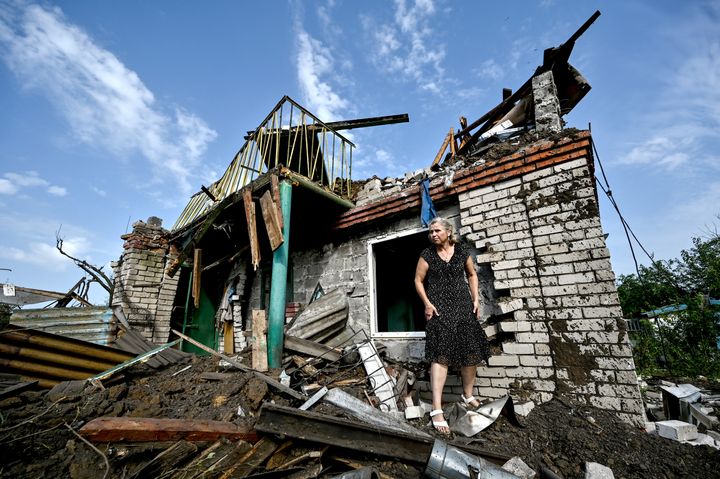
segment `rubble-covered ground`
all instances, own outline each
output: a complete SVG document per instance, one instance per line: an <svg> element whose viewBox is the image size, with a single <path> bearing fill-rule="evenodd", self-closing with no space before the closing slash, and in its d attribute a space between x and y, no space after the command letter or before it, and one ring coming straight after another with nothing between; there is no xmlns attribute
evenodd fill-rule
<svg viewBox="0 0 720 479"><path fill-rule="evenodd" d="M217 359L194 357L188 369L181 371L187 365L175 365L159 371L140 365L102 390L90 385L82 392L59 397L40 391L31 391L0 401L0 477L18 478L100 478L105 474L104 459L71 432L94 418L106 416L120 416L228 421L240 425L253 425L262 402L271 401L283 405L300 406L296 401L268 388L267 383L238 370L221 370L229 375L216 382L203 373L218 371ZM520 457L536 471L543 465L562 478L584 478L583 464L587 461L604 464L612 469L616 478L720 478L720 451L708 446L692 446L651 435L621 422L607 412L557 399L533 409L527 418L520 418L524 428L513 426L503 417L475 437L475 445L498 454ZM424 466L420 464L400 463L387 457L367 455L317 444L294 442L282 452L287 457L298 456L312 450L323 453L310 455L296 466L306 469L296 477L332 477L350 469L343 463L366 464L392 478L416 478L422 476ZM136 443L132 444L95 444L107 458L111 469L108 477L119 478L132 477L145 464L173 444L169 443ZM223 477L223 470L206 471L194 476L180 474L185 463L179 462L156 477ZM313 411L347 417L338 409L319 403ZM434 433L426 418L411 421L419 430ZM364 399L363 387L355 387L351 392ZM197 443L197 455L211 443ZM267 464L262 464L252 474L264 473ZM237 414L240 407L246 416ZM281 472L272 477L285 477Z"/></svg>

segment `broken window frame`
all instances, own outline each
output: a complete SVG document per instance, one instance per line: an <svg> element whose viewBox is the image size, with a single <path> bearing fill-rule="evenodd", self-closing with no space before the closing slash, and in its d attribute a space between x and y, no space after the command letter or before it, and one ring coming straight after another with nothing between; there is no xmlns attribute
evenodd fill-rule
<svg viewBox="0 0 720 479"><path fill-rule="evenodd" d="M418 227L390 234L383 234L367 241L368 273L369 310L370 314L370 330L372 338L399 339L425 339L425 331L411 331L401 332L397 331L389 332L381 332L378 327L377 280L376 282L377 267L375 263L375 255L374 248L381 243L408 236L423 233L427 233L427 228L422 227ZM413 281L413 277L409 277L407 281Z"/></svg>

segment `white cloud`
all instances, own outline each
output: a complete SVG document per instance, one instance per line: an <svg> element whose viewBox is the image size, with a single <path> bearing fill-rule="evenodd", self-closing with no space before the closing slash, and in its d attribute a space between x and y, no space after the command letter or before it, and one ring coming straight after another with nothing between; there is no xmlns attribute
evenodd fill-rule
<svg viewBox="0 0 720 479"><path fill-rule="evenodd" d="M42 179L36 171L29 171L22 174L12 172L6 173L3 176L18 186L24 187L33 186L46 186L49 184L46 180Z"/></svg>
<svg viewBox="0 0 720 479"><path fill-rule="evenodd" d="M496 81L501 79L504 75L504 69L493 59L488 59L483 62L479 67L473 70L481 79L487 79Z"/></svg>
<svg viewBox="0 0 720 479"><path fill-rule="evenodd" d="M92 189L95 193L102 197L106 197L107 196L107 192L104 190L93 186Z"/></svg>
<svg viewBox="0 0 720 479"><path fill-rule="evenodd" d="M61 272L75 267L73 262L59 253L54 243L32 241L22 248L12 247L0 247L0 259L10 260L14 261L43 267L43 269L49 272ZM89 243L87 239L83 237L67 237L63 243L63 250L72 255L78 257L83 258L87 256L89 248Z"/></svg>
<svg viewBox="0 0 720 479"><path fill-rule="evenodd" d="M358 178L366 178L379 173L390 176L401 176L406 172L407 166L404 164L390 152L381 148L372 149L368 151L358 148L353 157L353 177Z"/></svg>
<svg viewBox="0 0 720 479"><path fill-rule="evenodd" d="M388 23L380 23L369 17L362 18L362 25L372 42L371 61L384 72L398 75L406 81L414 81L422 90L437 93L441 93L445 70L442 64L445 57L445 46L435 38L435 33L430 26L432 17L437 13L433 0L415 0L410 4L404 0L395 0L394 22Z"/></svg>
<svg viewBox="0 0 720 479"><path fill-rule="evenodd" d="M18 190L17 186L10 181L6 179L2 178L0 178L0 194L4 194L11 195L15 194Z"/></svg>
<svg viewBox="0 0 720 479"><path fill-rule="evenodd" d="M334 121L341 117L340 112L349 108L349 103L335 91L327 78L334 72L334 61L331 52L318 40L310 36L299 24L296 29L297 52L296 63L297 73L303 100L307 107L323 121Z"/></svg>
<svg viewBox="0 0 720 479"><path fill-rule="evenodd" d="M703 9L699 9L683 23L673 23L673 42L683 56L669 57L670 62L677 60L667 75L665 87L657 95L658 101L648 109L644 123L646 127L645 138L629 146L629 151L618 158L622 164L652 164L671 171L681 165L699 170L718 169L717 155L707 153L718 149L720 134L720 4L706 4ZM642 132L637 136L642 138Z"/></svg>
<svg viewBox="0 0 720 479"><path fill-rule="evenodd" d="M63 187L53 185L49 187L48 186L47 192L52 195L62 197L67 195L67 189Z"/></svg>
<svg viewBox="0 0 720 479"><path fill-rule="evenodd" d="M640 145L634 147L625 155L619 158L620 164L633 164L637 165L648 164L663 166L672 169L680 165L689 159L689 155L682 150L688 147L687 142L681 139L674 139L664 136L656 136L647 140Z"/></svg>
<svg viewBox="0 0 720 479"><path fill-rule="evenodd" d="M138 74L125 66L115 55L99 46L80 28L67 20L60 9L30 5L17 10L6 8L0 12L0 42L3 59L26 87L39 91L46 95L65 118L78 139L88 144L102 147L120 156L130 156L138 153L152 164L159 179L169 174L186 194L193 189L194 175L201 165L201 160L207 146L217 134L200 119L179 109L172 114L166 113L156 102L154 95L143 83Z"/></svg>
<svg viewBox="0 0 720 479"><path fill-rule="evenodd" d="M28 171L23 173L9 172L3 174L4 178L0 178L0 194L14 194L24 188L40 187L44 187L48 193L57 196L65 196L67 192L66 188L55 185L52 185L35 171Z"/></svg>

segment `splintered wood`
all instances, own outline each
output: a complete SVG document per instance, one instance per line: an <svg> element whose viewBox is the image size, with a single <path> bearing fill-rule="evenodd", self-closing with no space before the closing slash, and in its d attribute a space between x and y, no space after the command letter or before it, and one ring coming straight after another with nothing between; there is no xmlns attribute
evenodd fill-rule
<svg viewBox="0 0 720 479"><path fill-rule="evenodd" d="M271 248L274 251L281 246L284 240L282 230L282 225L279 219L280 215L278 206L273 200L270 191L266 191L260 199L260 204L264 222L270 242Z"/></svg>

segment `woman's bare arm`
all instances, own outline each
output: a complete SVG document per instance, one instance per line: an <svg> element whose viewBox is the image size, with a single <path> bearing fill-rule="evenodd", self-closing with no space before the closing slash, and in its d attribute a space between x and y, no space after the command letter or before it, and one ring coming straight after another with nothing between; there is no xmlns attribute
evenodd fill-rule
<svg viewBox="0 0 720 479"><path fill-rule="evenodd" d="M439 313L433 304L429 300L425 291L424 282L429 266L427 262L421 257L418 261L416 268L414 283L416 291L423 303L425 308L425 319L429 321L434 315L439 316Z"/></svg>

